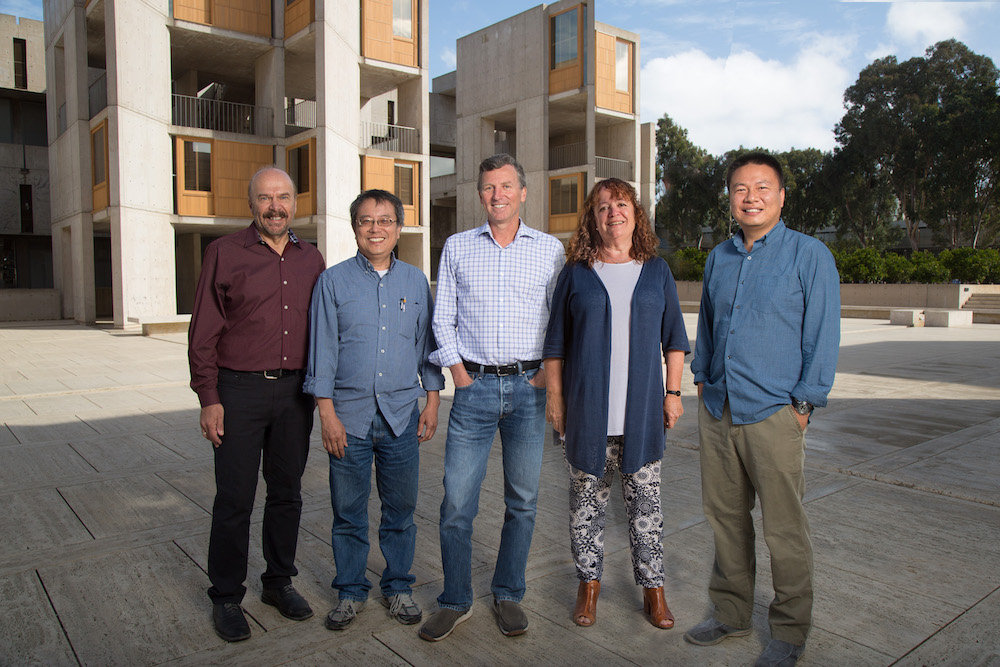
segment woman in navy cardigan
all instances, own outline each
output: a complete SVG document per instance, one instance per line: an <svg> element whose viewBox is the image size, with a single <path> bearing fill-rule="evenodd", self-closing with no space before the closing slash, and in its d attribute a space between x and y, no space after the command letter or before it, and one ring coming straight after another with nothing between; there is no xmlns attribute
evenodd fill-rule
<svg viewBox="0 0 1000 667"><path fill-rule="evenodd" d="M671 428L683 412L680 396L681 372L689 346L673 277L665 261L657 256L658 240L632 186L616 178L598 182L587 197L579 226L571 242L567 262L557 281L543 353L547 393L546 418L564 439L570 478L570 527L573 555L580 581L573 621L587 627L596 621L596 605L603 568L605 512L615 471L622 476L623 495L628 517L633 570L636 583L643 587L644 609L653 625L667 630L675 623L663 595L662 517L660 505L660 463L665 447L665 428ZM666 391L661 360L666 362Z"/></svg>

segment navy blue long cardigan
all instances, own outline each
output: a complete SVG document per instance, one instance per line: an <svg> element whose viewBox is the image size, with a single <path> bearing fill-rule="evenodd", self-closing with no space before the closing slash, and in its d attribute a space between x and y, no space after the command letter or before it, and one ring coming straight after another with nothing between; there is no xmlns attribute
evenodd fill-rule
<svg viewBox="0 0 1000 667"><path fill-rule="evenodd" d="M566 407L566 456L573 467L599 477L604 475L606 454L611 342L611 305L604 284L594 270L578 263L568 263L561 271L554 294L543 352L543 358L561 358L563 362L563 394ZM629 336L629 357L622 472L630 475L649 462L661 459L665 448L663 416L664 383L662 369L663 352L670 350L690 351L673 276L664 259L657 257L644 263L632 296Z"/></svg>

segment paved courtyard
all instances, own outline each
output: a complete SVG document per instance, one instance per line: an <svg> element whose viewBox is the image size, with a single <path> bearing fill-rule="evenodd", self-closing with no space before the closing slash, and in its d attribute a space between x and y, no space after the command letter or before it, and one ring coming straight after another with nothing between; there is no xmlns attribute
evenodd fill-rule
<svg viewBox="0 0 1000 667"><path fill-rule="evenodd" d="M595 627L579 628L570 619L577 586L569 548L565 462L557 445L547 443L537 523L528 570L529 633L509 640L498 633L490 607L489 584L503 517L499 442L494 449L474 533L474 615L442 643L420 641L415 626L400 626L374 598L346 632L328 632L321 621L334 603L327 462L316 428L306 476L296 584L317 612L308 622L290 622L259 601L261 491L254 517L246 608L254 635L249 641L227 645L212 631L205 564L214 486L210 445L199 435L197 398L189 388L184 335L154 337L59 322L0 325L0 608L0 664L93 665L225 664L518 665L751 665L766 641L770 578L766 550L760 540L756 633L705 649L684 643L681 633L708 614L707 584L712 557L711 532L701 513L697 444L697 408L689 371L684 379L686 413L670 435L662 472L667 600L677 619L676 630L659 631L643 619L641 591L632 581L623 508L614 497L608 522L607 563ZM893 327L881 320L844 319L839 369L829 408L817 412L807 438L808 514L812 525L816 576L815 625L800 665L999 665L1000 657L1000 324L948 329ZM415 596L427 613L434 611L442 577L437 531L449 397L444 397L438 434L422 448ZM373 527L369 577L376 583L383 565ZM694 334L696 315L685 315L689 333Z"/></svg>

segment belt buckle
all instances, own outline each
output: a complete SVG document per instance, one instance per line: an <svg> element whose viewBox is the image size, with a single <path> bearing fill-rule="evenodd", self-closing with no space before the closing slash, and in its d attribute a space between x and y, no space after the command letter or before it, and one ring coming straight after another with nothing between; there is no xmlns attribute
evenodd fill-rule
<svg viewBox="0 0 1000 667"><path fill-rule="evenodd" d="M268 374L270 372L265 370L264 372L263 370L263 377L267 379L273 380L278 379L281 377L280 370L278 371L278 375L272 376Z"/></svg>
<svg viewBox="0 0 1000 667"><path fill-rule="evenodd" d="M501 377L517 375L518 373L517 364L511 364L509 365L501 366L497 365L497 375Z"/></svg>

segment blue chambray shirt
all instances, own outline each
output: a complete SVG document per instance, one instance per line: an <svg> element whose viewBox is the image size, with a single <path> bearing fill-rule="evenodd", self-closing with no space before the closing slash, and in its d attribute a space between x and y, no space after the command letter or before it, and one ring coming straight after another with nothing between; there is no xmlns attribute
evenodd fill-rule
<svg viewBox="0 0 1000 667"><path fill-rule="evenodd" d="M695 352L691 365L695 383L704 382L703 399L710 414L719 419L728 398L733 424L748 424L762 421L795 398L823 407L834 380L840 337L840 280L832 255L821 241L789 229L780 221L765 236L755 242L749 253L744 246L742 231L713 250L706 262Z"/></svg>
<svg viewBox="0 0 1000 667"><path fill-rule="evenodd" d="M335 409L348 434L360 438L366 437L376 411L380 410L397 437L405 430L417 401L422 394L418 377L427 391L442 390L444 381L440 368L427 360L435 345L431 328L432 301L426 276L416 268L392 257L389 271L381 278L360 251L355 256L332 267L321 274L313 291L309 314L310 324L309 358L303 391L317 397L332 398Z"/></svg>

